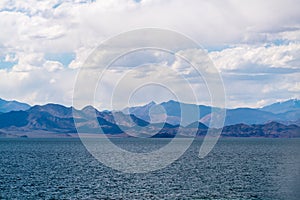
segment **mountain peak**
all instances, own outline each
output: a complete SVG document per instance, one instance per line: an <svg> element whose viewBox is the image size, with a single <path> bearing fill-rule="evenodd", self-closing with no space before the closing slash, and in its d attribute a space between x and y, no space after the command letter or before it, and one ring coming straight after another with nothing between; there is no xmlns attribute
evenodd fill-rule
<svg viewBox="0 0 300 200"><path fill-rule="evenodd" d="M32 112L47 112L54 116L58 117L67 118L71 118L72 116L72 108L70 107L66 107L62 105L58 104L48 103L50 104L42 105L36 105L30 108L29 111Z"/></svg>
<svg viewBox="0 0 300 200"><path fill-rule="evenodd" d="M296 99L288 99L290 100L279 102L277 102L270 105L264 106L266 107L261 108L261 110L274 113L276 114L283 113L288 112L286 111L296 110L300 108L300 100Z"/></svg>
<svg viewBox="0 0 300 200"><path fill-rule="evenodd" d="M154 101L152 101L147 104L141 107L151 107L158 104Z"/></svg>
<svg viewBox="0 0 300 200"><path fill-rule="evenodd" d="M97 109L90 105L87 106L86 106L81 110L84 111L89 111L93 110L93 111Z"/></svg>
<svg viewBox="0 0 300 200"><path fill-rule="evenodd" d="M174 103L178 104L180 102L170 99L172 100L170 100L165 103L173 103L174 105Z"/></svg>
<svg viewBox="0 0 300 200"><path fill-rule="evenodd" d="M154 101L152 101L148 104L158 104Z"/></svg>
<svg viewBox="0 0 300 200"><path fill-rule="evenodd" d="M62 109L70 109L70 107L66 107L63 105L51 103L43 105L36 105L30 108L32 110L36 110L34 109L39 110L47 110Z"/></svg>
<svg viewBox="0 0 300 200"><path fill-rule="evenodd" d="M29 109L30 107L31 106L25 103L22 103L14 100L10 101L5 100L1 98L0 99L0 112L4 112L2 113L13 111L17 111L24 110L22 111Z"/></svg>

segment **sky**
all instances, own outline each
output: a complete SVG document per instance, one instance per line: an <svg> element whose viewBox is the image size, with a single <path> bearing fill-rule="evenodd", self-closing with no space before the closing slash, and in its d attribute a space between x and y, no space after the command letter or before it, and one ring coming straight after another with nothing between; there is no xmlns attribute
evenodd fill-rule
<svg viewBox="0 0 300 200"><path fill-rule="evenodd" d="M226 96L226 107L260 107L275 102L300 97L300 9L298 0L209 0L142 0L138 1L130 0L49 0L45 1L29 0L1 0L0 8L0 98L9 100L13 99L33 105L38 104L57 103L69 106L72 105L73 92L79 70L84 64L89 55L103 42L121 33L135 29L152 27L170 30L183 34L197 42L204 49L223 79ZM179 73L186 74L185 78L190 81L198 96L198 103L209 104L209 98L203 84L203 80L196 80L187 69L187 64L162 53L148 51L128 56L115 65L120 65L146 64L150 60L156 62L146 69L140 67L141 71L132 71L126 76L143 78L157 76L157 80L167 77L156 75L160 73L169 73L165 70L155 73L156 67L170 67ZM128 72L126 67L116 68L106 74L98 95L98 107L104 109L109 107L109 101L106 97L112 95L112 85L116 85L116 80ZM143 104L153 99L157 101L164 101L175 95L171 91L157 92L163 89L157 85L150 87L146 86L133 92L133 104ZM185 90L180 82L174 85L178 94L184 94ZM121 81L123 88L127 87L128 82ZM170 75L175 83L177 75ZM114 101L123 101L120 96ZM154 69L149 73L145 72L150 69Z"/></svg>

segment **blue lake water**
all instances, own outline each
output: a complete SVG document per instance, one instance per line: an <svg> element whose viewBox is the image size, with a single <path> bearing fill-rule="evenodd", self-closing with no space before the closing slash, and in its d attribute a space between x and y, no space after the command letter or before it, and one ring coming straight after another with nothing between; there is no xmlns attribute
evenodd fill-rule
<svg viewBox="0 0 300 200"><path fill-rule="evenodd" d="M164 169L144 174L125 174L109 168L98 162L85 148L79 139L39 139L22 138L18 139L0 139L0 199L289 199L300 199L300 139L274 139L240 138L221 139L209 155L203 159L198 159L198 152L202 141L197 139L182 157ZM114 139L115 143L126 149L137 151L153 150L169 141L164 139Z"/></svg>

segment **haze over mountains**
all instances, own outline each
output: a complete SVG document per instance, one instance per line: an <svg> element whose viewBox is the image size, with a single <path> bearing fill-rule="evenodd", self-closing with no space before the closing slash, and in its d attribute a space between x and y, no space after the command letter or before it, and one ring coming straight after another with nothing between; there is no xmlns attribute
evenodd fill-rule
<svg viewBox="0 0 300 200"><path fill-rule="evenodd" d="M206 134L210 120L211 112L220 108L213 108L209 106L180 103L172 100L158 104L151 102L147 105L127 108L121 111L112 112L108 111L104 111L100 112L91 106L86 107L81 110L77 110L72 108L56 104L38 105L30 107L29 105L14 101L6 101L1 99L0 116L0 136L7 137L25 135L30 137L47 136L50 134L69 136L77 132L74 122L74 117L80 130L90 134L101 133L117 136L126 137L130 136L141 137L174 137L180 128L182 136L189 136L194 133L199 136L203 136ZM296 99L292 99L284 102L272 104L259 109L249 108L245 108L227 109L227 114L222 134L222 136L241 137L300 137L300 130L299 126L300 116L300 101ZM191 121L188 117L181 122L181 109L193 110L200 108L199 121ZM99 130L98 124L100 124L102 131ZM219 128L213 127L216 131Z"/></svg>

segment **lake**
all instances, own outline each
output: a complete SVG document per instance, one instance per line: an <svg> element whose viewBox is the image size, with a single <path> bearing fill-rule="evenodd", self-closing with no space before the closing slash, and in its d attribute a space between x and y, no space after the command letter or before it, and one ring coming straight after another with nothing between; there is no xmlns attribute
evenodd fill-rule
<svg viewBox="0 0 300 200"><path fill-rule="evenodd" d="M204 160L197 157L202 140L197 138L191 146L180 159L163 169L149 173L139 174L126 174L107 167L96 160L85 148L79 139L59 139L1 138L0 143L0 199L265 199L300 199L300 139L237 138L222 138ZM161 147L169 140L165 139L121 139L111 139L123 148L139 152Z"/></svg>

